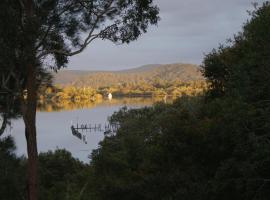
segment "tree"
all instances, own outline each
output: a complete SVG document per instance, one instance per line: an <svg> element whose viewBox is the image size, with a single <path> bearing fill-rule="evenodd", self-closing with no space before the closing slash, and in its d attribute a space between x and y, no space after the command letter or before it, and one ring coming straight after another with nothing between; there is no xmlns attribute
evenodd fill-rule
<svg viewBox="0 0 270 200"><path fill-rule="evenodd" d="M25 159L16 157L15 152L16 147L15 146L13 139L10 137L6 137L8 138L4 138L0 139L0 175L1 173L0 180L0 185L1 183L0 192L0 197L1 199L10 200L14 200L25 199L25 195L24 193L25 189L24 184L25 178L24 167L25 163Z"/></svg>
<svg viewBox="0 0 270 200"><path fill-rule="evenodd" d="M95 195L96 199L159 199L234 200L242 199L249 200L264 200L269 199L270 191L270 175L269 171L270 163L270 138L269 69L270 2L266 2L252 13L252 18L245 25L242 33L235 37L231 46L223 46L207 55L204 62L204 73L211 86L207 98L193 97L187 97L179 99L170 105L157 105L147 108L132 110L123 109L111 116L111 122L119 125L118 133L107 136L100 144L99 148L92 153L92 160L90 164L92 168L92 183L89 190Z"/></svg>
<svg viewBox="0 0 270 200"><path fill-rule="evenodd" d="M76 200L87 199L81 197L86 196L86 188L88 183L87 179L88 175L86 174L88 165L83 163L76 159L72 157L71 153L64 150L59 150L59 149L54 152L49 151L49 152L39 154L39 181L40 185L39 190L39 199L44 200L52 200L65 199Z"/></svg>
<svg viewBox="0 0 270 200"><path fill-rule="evenodd" d="M229 45L223 46L207 55L204 61L203 70L205 76L210 83L211 87L209 91L210 96L209 101L224 101L223 107L230 102L230 107L239 107L230 113L228 107L226 112L217 111L217 113L223 113L224 116L219 118L225 118L225 114L231 117L230 123L239 121L235 128L227 129L227 133L236 132L236 134L230 136L231 140L236 148L231 158L224 162L216 177L214 190L215 196L223 197L224 199L254 199L267 199L269 195L269 175L265 170L269 165L269 144L269 125L269 113L270 107L269 100L270 89L269 85L270 63L269 49L270 43L269 37L270 31L270 1L265 1L261 7L255 7L254 11L250 12L251 18L243 27L243 31L234 37ZM227 191L231 191L227 196L222 195ZM222 128L216 132L222 133ZM237 198L236 195L243 197ZM239 117L236 117L238 112Z"/></svg>
<svg viewBox="0 0 270 200"><path fill-rule="evenodd" d="M146 32L149 25L157 23L159 19L158 14L158 8L154 5L152 0L3 0L0 4L1 13L0 30L0 43L2 47L0 58L1 67L9 70L14 76L19 93L22 97L23 91L27 92L26 97L22 103L21 109L23 118L25 125L25 133L27 142L28 162L27 168L28 172L28 200L37 200L37 157L36 126L35 128L36 116L37 82L39 76L38 69L51 68L55 70L65 67L68 62L68 57L76 55L82 52L90 43L96 39L110 40L114 43L128 43L137 39L142 33Z"/></svg>
<svg viewBox="0 0 270 200"><path fill-rule="evenodd" d="M260 101L269 99L270 89L269 75L270 73L270 57L268 52L270 51L270 42L269 38L270 28L270 2L266 0L261 7L256 7L254 11L250 12L251 18L243 27L243 31L238 34L227 44L220 46L217 50L215 49L205 57L203 65L203 73L204 75L210 83L211 88L210 92L212 96L218 97L226 95L232 95L243 98L245 101L254 103Z"/></svg>

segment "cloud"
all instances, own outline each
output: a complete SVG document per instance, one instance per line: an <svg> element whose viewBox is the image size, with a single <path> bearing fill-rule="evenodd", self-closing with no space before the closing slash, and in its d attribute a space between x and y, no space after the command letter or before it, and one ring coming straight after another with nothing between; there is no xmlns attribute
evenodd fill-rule
<svg viewBox="0 0 270 200"><path fill-rule="evenodd" d="M251 10L253 0L153 0L160 8L161 21L157 27L151 27L147 34L143 35L139 40L132 43L130 45L116 46L107 41L99 41L92 44L83 54L71 59L70 68L75 69L106 69L115 70L133 67L145 64L156 63L164 63L187 62L200 64L205 53L209 52L212 48L217 47L219 43L223 43L227 39L231 37L240 30L243 24L248 18L247 10Z"/></svg>

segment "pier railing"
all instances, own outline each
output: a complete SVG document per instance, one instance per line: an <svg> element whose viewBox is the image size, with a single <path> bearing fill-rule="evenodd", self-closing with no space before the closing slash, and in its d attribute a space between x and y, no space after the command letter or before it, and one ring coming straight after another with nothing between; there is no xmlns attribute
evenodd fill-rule
<svg viewBox="0 0 270 200"><path fill-rule="evenodd" d="M80 126L77 122L77 124L71 126L71 130L73 135L84 142L86 145L87 143L87 133L102 133L106 136L108 136L112 135L116 133L120 126L119 124L103 124L105 125L99 124L80 124Z"/></svg>

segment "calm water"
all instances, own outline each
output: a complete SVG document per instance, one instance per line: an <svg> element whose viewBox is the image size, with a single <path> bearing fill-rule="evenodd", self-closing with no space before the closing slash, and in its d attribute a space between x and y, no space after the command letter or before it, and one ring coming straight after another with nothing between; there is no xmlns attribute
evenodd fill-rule
<svg viewBox="0 0 270 200"><path fill-rule="evenodd" d="M43 109L37 113L37 139L39 152L45 152L49 150L61 149L65 149L71 152L73 156L85 162L89 162L88 156L90 155L92 150L97 148L99 143L104 137L103 132L84 132L87 141L87 145L83 141L72 135L70 127L71 127L71 123L76 124L77 122L80 124L100 124L104 125L107 121L108 117L121 108L121 107L126 106L129 108L138 108L151 105L160 100L148 98L122 98L120 99L107 100L99 102L99 103L75 106L65 106L61 109L56 109L59 111L54 111L51 107ZM24 126L23 122L20 118L19 120L13 120L12 127L7 129L5 135L11 134L15 140L17 148L16 152L19 155L26 155L26 143L24 133Z"/></svg>

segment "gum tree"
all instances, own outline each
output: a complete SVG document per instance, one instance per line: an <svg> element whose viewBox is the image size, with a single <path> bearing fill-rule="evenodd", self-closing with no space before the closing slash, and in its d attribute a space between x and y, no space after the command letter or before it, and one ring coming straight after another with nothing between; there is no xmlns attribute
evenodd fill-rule
<svg viewBox="0 0 270 200"><path fill-rule="evenodd" d="M149 26L157 24L159 9L153 4L153 0L2 0L0 3L1 14L0 15L0 42L1 46L0 55L0 59L1 69L7 70L10 77L14 79L13 84L22 100L21 107L21 111L25 125L25 134L27 142L28 161L27 186L28 200L37 200L37 157L36 126L36 106L38 81L41 77L39 71L50 68L56 71L66 66L70 56L74 56L84 51L91 42L97 39L108 40L114 43L128 43L137 39L141 34L146 32ZM22 98L24 93L27 98Z"/></svg>

